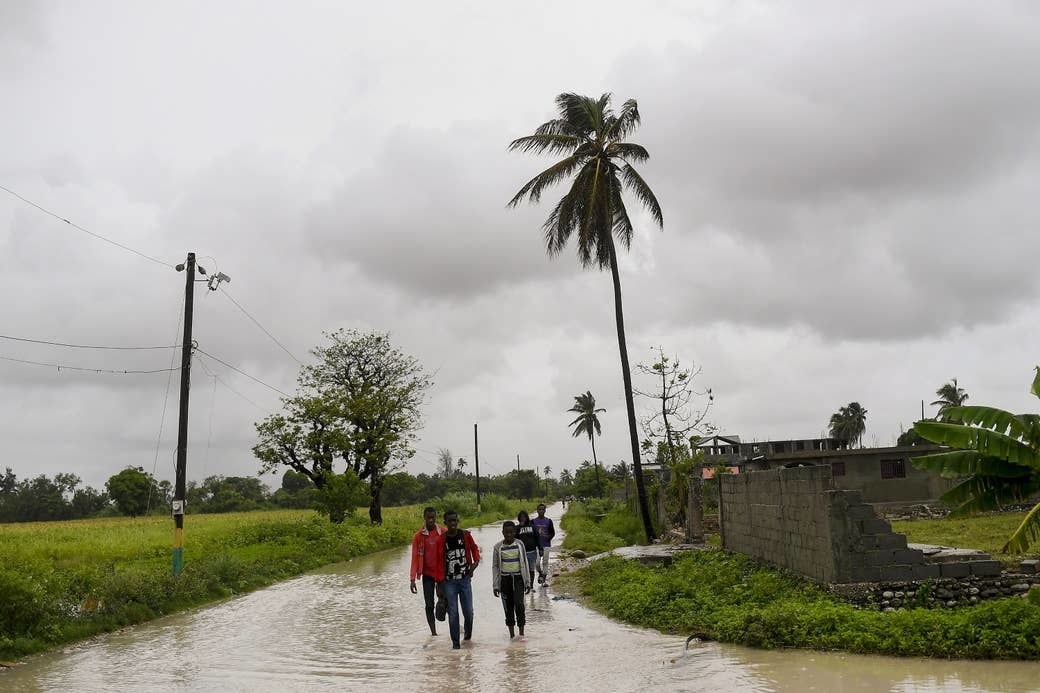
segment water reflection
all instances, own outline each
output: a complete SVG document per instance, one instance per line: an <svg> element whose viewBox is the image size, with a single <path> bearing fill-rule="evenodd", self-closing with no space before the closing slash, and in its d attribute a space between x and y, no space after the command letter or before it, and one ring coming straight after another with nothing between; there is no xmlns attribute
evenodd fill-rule
<svg viewBox="0 0 1040 693"><path fill-rule="evenodd" d="M552 587L538 589L527 598L527 641L509 640L500 601L492 595L489 565L480 567L474 581L475 619L474 640L454 652L446 635L428 635L421 596L408 592L408 550L398 549L330 567L218 605L162 619L30 660L24 665L0 674L0 690L9 691L355 691L586 691L797 691L918 693L928 691L1040 691L1040 664L1016 662L957 662L892 659L794 651L764 652L710 643L685 646L685 639L617 624L568 600L552 601ZM501 537L497 526L473 532L484 553Z"/></svg>

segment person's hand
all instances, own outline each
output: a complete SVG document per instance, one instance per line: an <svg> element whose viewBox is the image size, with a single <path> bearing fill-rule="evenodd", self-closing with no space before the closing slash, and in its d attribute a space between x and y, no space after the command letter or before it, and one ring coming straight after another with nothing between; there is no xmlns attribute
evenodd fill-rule
<svg viewBox="0 0 1040 693"><path fill-rule="evenodd" d="M526 587L524 593L526 594L530 594L531 592L531 587Z"/></svg>
<svg viewBox="0 0 1040 693"><path fill-rule="evenodd" d="M500 591L499 589L495 589L494 588L493 593L495 597L499 597L500 595Z"/></svg>
<svg viewBox="0 0 1040 693"><path fill-rule="evenodd" d="M438 597L443 599L445 597L445 593L444 588L442 583L436 583L436 593Z"/></svg>
<svg viewBox="0 0 1040 693"><path fill-rule="evenodd" d="M410 584L410 590L412 594L417 594L417 590L415 581L411 579Z"/></svg>

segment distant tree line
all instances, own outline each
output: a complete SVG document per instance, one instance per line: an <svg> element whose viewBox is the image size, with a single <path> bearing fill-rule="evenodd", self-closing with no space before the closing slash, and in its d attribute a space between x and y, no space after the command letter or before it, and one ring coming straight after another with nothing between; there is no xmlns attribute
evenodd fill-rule
<svg viewBox="0 0 1040 693"><path fill-rule="evenodd" d="M156 479L140 467L128 467L108 479L103 490L84 485L76 474L60 473L51 478L45 475L19 480L10 467L0 477L0 523L67 520L114 516L166 515L170 513L172 483ZM188 481L186 489L186 511L190 514L220 513L285 508L328 510L322 507L321 494L308 476L290 469L282 474L280 487L271 491L261 478L214 475L200 481ZM519 499L552 498L568 495L598 495L593 467L586 461L573 477L566 469L558 480L530 469L514 470L506 474L481 478L481 491ZM475 492L476 475L465 473L466 461L460 458L447 473L413 475L403 471L386 475L382 492L384 505L394 506L420 503L455 492Z"/></svg>

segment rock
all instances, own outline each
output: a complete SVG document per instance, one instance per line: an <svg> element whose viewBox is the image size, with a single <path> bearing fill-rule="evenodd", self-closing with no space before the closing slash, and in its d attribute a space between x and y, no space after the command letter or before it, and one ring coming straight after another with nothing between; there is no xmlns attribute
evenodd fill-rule
<svg viewBox="0 0 1040 693"><path fill-rule="evenodd" d="M946 604L947 607L952 607L956 606L957 602L956 601L951 599L952 600L947 601Z"/></svg>
<svg viewBox="0 0 1040 693"><path fill-rule="evenodd" d="M1030 585L1026 583L1019 583L1011 586L1011 590L1015 592L1026 592L1030 590Z"/></svg>
<svg viewBox="0 0 1040 693"><path fill-rule="evenodd" d="M895 609L891 607L885 607L883 610L883 612L887 613L891 613L895 611Z"/></svg>
<svg viewBox="0 0 1040 693"><path fill-rule="evenodd" d="M882 598L888 600L893 598L895 594L891 591L884 591L882 594Z"/></svg>
<svg viewBox="0 0 1040 693"><path fill-rule="evenodd" d="M1021 572L1026 573L1036 573L1040 572L1040 560L1034 559L1029 559L1021 561L1020 568Z"/></svg>
<svg viewBox="0 0 1040 693"><path fill-rule="evenodd" d="M585 559L587 556L585 552L579 549L571 552L570 555L572 558L579 559Z"/></svg>
<svg viewBox="0 0 1040 693"><path fill-rule="evenodd" d="M972 587L968 589L968 594L971 595L978 595L980 591L977 587Z"/></svg>

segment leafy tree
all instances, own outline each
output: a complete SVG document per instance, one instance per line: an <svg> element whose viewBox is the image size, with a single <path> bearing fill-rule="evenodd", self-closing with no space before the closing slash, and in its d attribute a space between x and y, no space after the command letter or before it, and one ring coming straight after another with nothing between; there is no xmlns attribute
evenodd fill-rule
<svg viewBox="0 0 1040 693"><path fill-rule="evenodd" d="M141 467L128 467L108 479L106 487L108 493L121 513L133 517L143 514L151 507L157 504L160 493L155 479Z"/></svg>
<svg viewBox="0 0 1040 693"><path fill-rule="evenodd" d="M317 362L303 368L299 378L299 395L283 400L287 414L272 416L256 425L260 440L253 450L262 463L261 472L265 473L286 466L309 476L320 493L335 473L333 462L339 458L369 487L369 520L381 524L381 497L385 475L399 469L415 452L410 446L421 423L421 407L426 390L432 385L418 361L393 347L387 333L340 330L325 336L330 343L311 350Z"/></svg>
<svg viewBox="0 0 1040 693"><path fill-rule="evenodd" d="M268 504L268 493L261 480L255 477L242 477L208 476L201 484L190 482L186 497L188 509L194 512L210 513L239 512L260 509Z"/></svg>
<svg viewBox="0 0 1040 693"><path fill-rule="evenodd" d="M914 446L927 444L930 442L924 438L911 427L911 428L901 433L897 440L897 446Z"/></svg>
<svg viewBox="0 0 1040 693"><path fill-rule="evenodd" d="M712 427L703 425L707 413L713 402L713 395L710 388L698 392L693 386L693 380L701 371L700 367L693 369L681 367L679 360L665 355L662 347L657 347L658 359L652 364L638 363L636 369L655 380L654 391L634 390L638 395L658 401L653 411L641 422L646 437L642 445L644 452L653 451L655 442L663 442L666 463L672 466L679 465L679 457L692 433L704 430L710 431ZM695 409L690 405L695 396L706 397L706 402L702 409Z"/></svg>
<svg viewBox="0 0 1040 693"><path fill-rule="evenodd" d="M424 498L423 492L424 484L420 480L403 471L386 475L383 490L383 501L385 506L398 506L421 502Z"/></svg>
<svg viewBox="0 0 1040 693"><path fill-rule="evenodd" d="M93 516L105 509L109 505L110 501L108 495L89 486L82 489L75 489L70 504L72 518L88 518Z"/></svg>
<svg viewBox="0 0 1040 693"><path fill-rule="evenodd" d="M465 469L468 463L465 459L460 457L456 463L456 476L461 476L465 474Z"/></svg>
<svg viewBox="0 0 1040 693"><path fill-rule="evenodd" d="M327 479L326 483L319 492L316 507L319 511L328 514L332 523L342 523L347 516L352 516L358 506L364 504L369 497L369 492L365 484L358 476L354 470L348 468L343 474L331 474Z"/></svg>
<svg viewBox="0 0 1040 693"><path fill-rule="evenodd" d="M963 406L969 396L966 391L958 386L957 378L952 378L950 382L944 384L937 389L936 394L940 398L930 404L939 407L937 418L943 420L946 412L950 408Z"/></svg>
<svg viewBox="0 0 1040 693"><path fill-rule="evenodd" d="M916 423L914 429L927 440L957 449L947 452L913 458L914 466L940 473L944 478L964 478L960 483L942 496L942 500L956 506L950 517L961 517L984 511L999 509L1006 504L1024 501L1040 490L1040 414L1013 414L1001 409L985 406L960 406L946 408L942 421L921 421ZM1030 510L1002 548L1004 552L1023 552L1040 538L1040 502ZM1040 366L1031 386L1031 393L1040 399Z"/></svg>
<svg viewBox="0 0 1040 693"><path fill-rule="evenodd" d="M621 289L615 240L626 250L631 246L633 228L622 194L626 188L648 210L653 220L663 229L663 215L655 195L631 162L645 162L650 156L642 145L625 141L641 122L636 100L627 100L616 114L611 106L611 94L605 93L597 99L565 92L556 97L557 117L544 123L531 135L516 139L509 145L511 151L565 156L526 183L510 201L509 206L516 206L526 198L537 204L544 189L570 179L570 189L553 208L544 226L546 249L551 258L558 255L576 234L578 258L583 268L593 266L611 271L619 350L640 513L648 543L655 537L639 455L639 444L632 388L632 381L625 334Z"/></svg>
<svg viewBox="0 0 1040 693"><path fill-rule="evenodd" d="M603 487L600 478L600 472L595 448L594 435L601 435L601 426L597 413L606 412L604 408L596 408L595 397L588 391L581 395L575 396L575 403L567 412L579 414L569 425L573 428L573 437L578 437L582 435L587 435L590 441L592 449L593 461L597 483L598 491L596 495L603 496Z"/></svg>
<svg viewBox="0 0 1040 693"><path fill-rule="evenodd" d="M850 402L849 405L841 407L838 412L832 415L829 422L829 430L832 437L846 442L850 444L855 441L859 441L859 446L862 447L862 437L865 431L865 423L867 412L858 402Z"/></svg>

